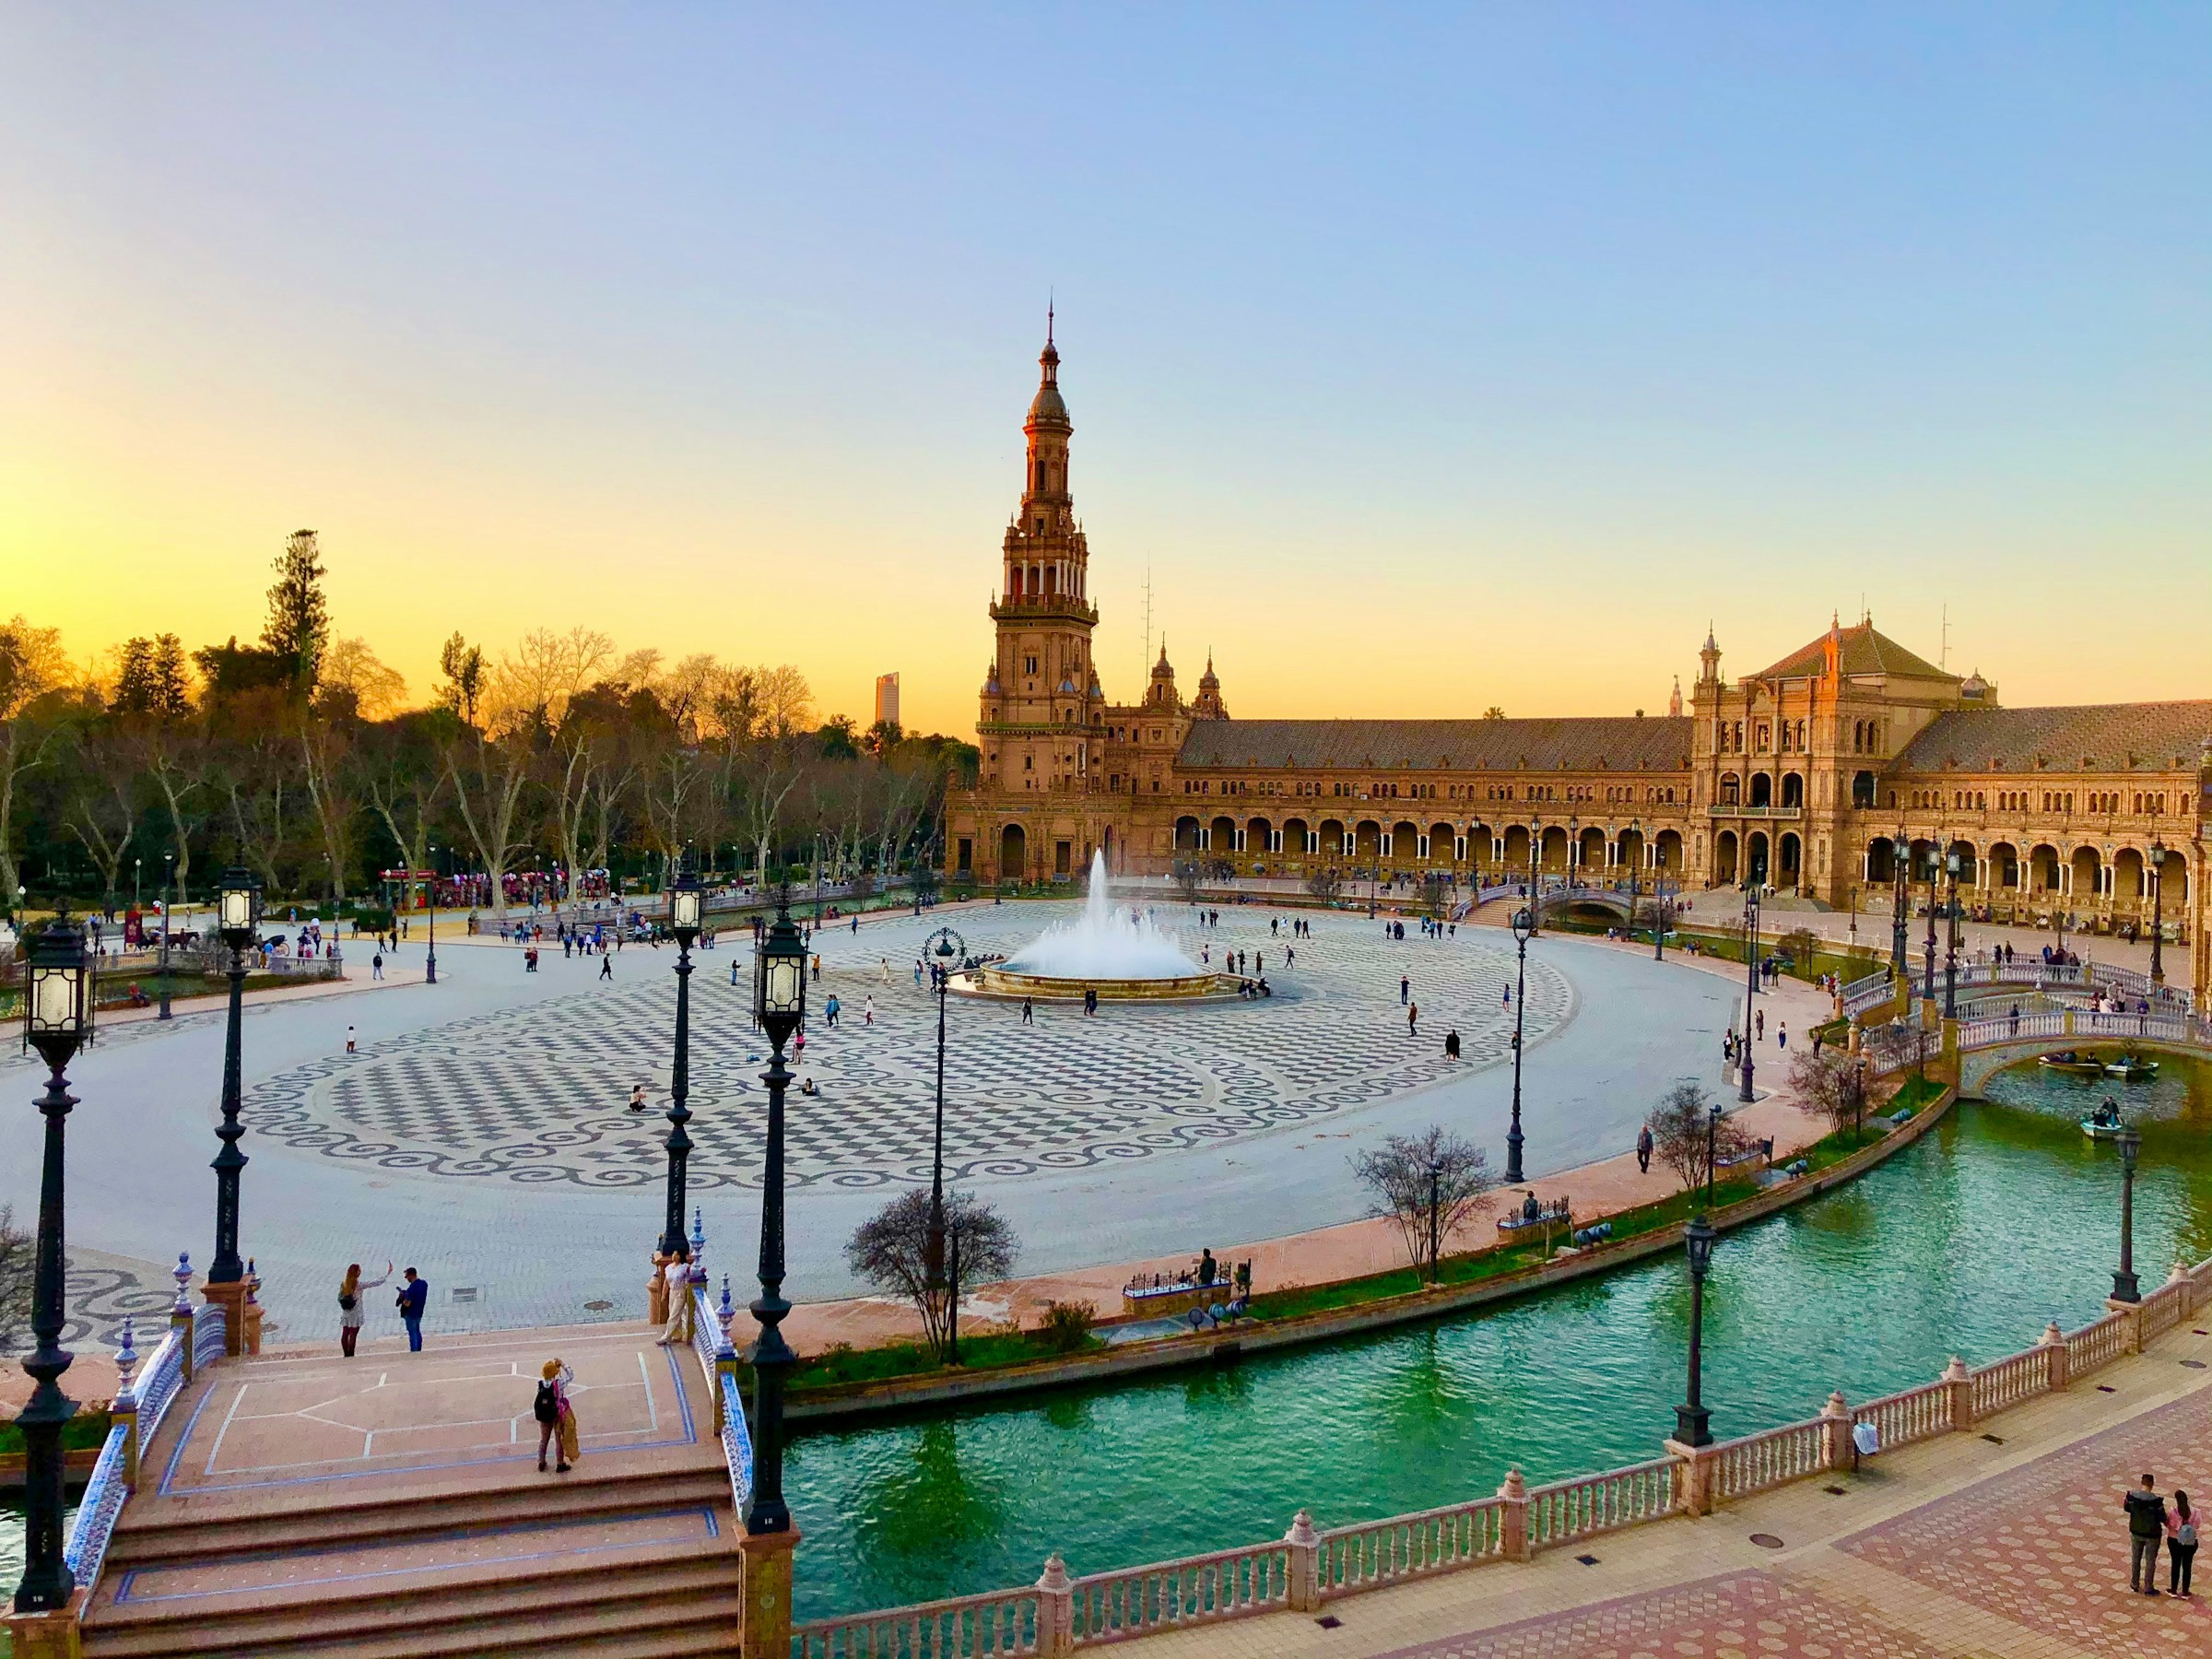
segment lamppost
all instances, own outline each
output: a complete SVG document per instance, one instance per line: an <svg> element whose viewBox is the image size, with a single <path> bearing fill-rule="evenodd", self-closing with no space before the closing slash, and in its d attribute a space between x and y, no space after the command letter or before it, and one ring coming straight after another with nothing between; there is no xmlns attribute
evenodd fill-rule
<svg viewBox="0 0 2212 1659"><path fill-rule="evenodd" d="M133 908L135 912L141 908L141 883L143 858L134 856L134 890Z"/></svg>
<svg viewBox="0 0 2212 1659"><path fill-rule="evenodd" d="M702 899L701 886L687 854L669 893L669 921L678 945L675 1047L667 1116L671 1128L665 1143L668 1157L665 1225L659 1249L664 1255L686 1253L684 1221L688 1155L693 1145L685 1128L691 1116L687 1105L688 1088L688 979L693 971L688 954L700 931Z"/></svg>
<svg viewBox="0 0 2212 1659"><path fill-rule="evenodd" d="M1532 815L1529 832L1529 883L1527 913L1529 933L1532 936L1540 930L1540 821Z"/></svg>
<svg viewBox="0 0 2212 1659"><path fill-rule="evenodd" d="M14 1611L26 1615L67 1607L76 1584L63 1554L64 1475L63 1429L77 1409L56 1385L74 1356L58 1347L64 1324L65 1120L75 1101L66 1088L65 1065L89 1035L93 1018L93 973L81 932L64 912L29 947L25 990L25 1038L49 1066L47 1088L37 1104L46 1123L31 1312L36 1348L21 1364L36 1385L17 1420L23 1433L26 1457L26 1567L14 1596Z"/></svg>
<svg viewBox="0 0 2212 1659"><path fill-rule="evenodd" d="M435 947L435 912L436 908L439 853L436 843L430 842L426 845L430 860L429 879L426 885L428 900L428 924L426 959L426 984L437 983ZM616 924L619 929L619 915Z"/></svg>
<svg viewBox="0 0 2212 1659"><path fill-rule="evenodd" d="M1924 950L1924 968L1923 994L1924 1000L1932 1002L1935 996L1935 973L1937 945L1936 925L1939 905L1937 891L1939 863L1932 851L1926 868L1927 894L1927 924Z"/></svg>
<svg viewBox="0 0 2212 1659"><path fill-rule="evenodd" d="M158 1020L171 1019L170 971L171 965L171 919L175 901L174 852L164 854L165 869L164 877L165 893L160 948L159 997Z"/></svg>
<svg viewBox="0 0 2212 1659"><path fill-rule="evenodd" d="M783 1111L791 1074L784 1062L784 1046L805 1018L806 950L789 912L788 881L779 886L777 917L766 934L757 959L755 1012L771 1044L771 1061L762 1078L769 1090L769 1111L764 1161L759 1277L762 1294L749 1305L760 1332L748 1355L756 1378L753 1432L756 1477L743 1521L749 1535L790 1532L791 1517L782 1494L782 1408L785 1382L797 1358L779 1329L791 1306L780 1294L784 1271Z"/></svg>
<svg viewBox="0 0 2212 1659"><path fill-rule="evenodd" d="M1895 979L1901 983L1909 982L1907 935L1908 928L1910 846L1901 824L1890 842L1893 884L1892 905L1892 969Z"/></svg>
<svg viewBox="0 0 2212 1659"><path fill-rule="evenodd" d="M1960 910L1958 889L1963 857L1956 844L1946 854L1947 889L1946 913L1947 949L1945 968L1945 996L1944 1018L1950 1020L1957 1018L1957 990Z"/></svg>
<svg viewBox="0 0 2212 1659"><path fill-rule="evenodd" d="M2124 1128L2116 1138L2122 1159L2123 1177L2120 1252L2120 1264L2113 1275L2112 1300L2135 1304L2140 1300L2138 1282L2132 1263L2133 1188L2141 1140L2139 1133L2133 1125Z"/></svg>
<svg viewBox="0 0 2212 1659"><path fill-rule="evenodd" d="M951 961L966 959L964 938L947 926L936 930L924 943L924 952L938 959L933 965L938 1006L934 1147L931 1201L924 1248L925 1288L934 1299L947 1290L947 1228L943 1184L944 1116L944 1069L946 1044L946 1013Z"/></svg>
<svg viewBox="0 0 2212 1659"><path fill-rule="evenodd" d="M1636 905L1639 893L1639 879L1636 864L1630 861L1629 880L1630 884L1629 935L1631 939L1636 917ZM1640 829L1640 819L1632 818L1630 830L1637 839L1637 856L1641 857L1642 840ZM1618 836L1615 842L1618 847Z"/></svg>
<svg viewBox="0 0 2212 1659"><path fill-rule="evenodd" d="M1740 1075L1739 1101L1747 1104L1754 1100L1754 1000L1758 988L1759 974L1758 946L1759 927L1759 886L1755 880L1747 886L1745 912L1747 967L1746 1018Z"/></svg>
<svg viewBox="0 0 2212 1659"><path fill-rule="evenodd" d="M1717 1126L1723 1116L1723 1110L1716 1100L1708 1105L1708 1128L1706 1206L1709 1211L1714 1205L1717 1171Z"/></svg>
<svg viewBox="0 0 2212 1659"><path fill-rule="evenodd" d="M1717 1235L1701 1214L1692 1218L1685 1230L1684 1240L1691 1282L1691 1316L1688 1370L1688 1402L1677 1407L1677 1443L1697 1448L1712 1444L1709 1412L1701 1401L1701 1335L1703 1290Z"/></svg>
<svg viewBox="0 0 2212 1659"><path fill-rule="evenodd" d="M1578 885L1576 876L1579 855L1579 815L1571 815L1566 851L1566 885L1570 893L1573 892Z"/></svg>
<svg viewBox="0 0 2212 1659"><path fill-rule="evenodd" d="M1521 1124L1523 1041L1525 992L1525 966L1527 943L1535 932L1534 904L1515 911L1511 926L1517 945L1518 980L1515 994L1515 1024L1512 1042L1513 1076L1510 1127L1506 1138L1508 1156L1505 1182L1510 1185L1524 1182L1523 1164L1524 1136Z"/></svg>
<svg viewBox="0 0 2212 1659"><path fill-rule="evenodd" d="M221 937L230 953L229 1006L221 1101L222 1121L216 1134L223 1145L211 1166L218 1174L215 1253L206 1277L209 1283L237 1283L245 1274L237 1248L240 1214L240 1173L249 1160L236 1146L244 1132L241 1124L242 990L246 975L245 950L257 940L262 892L257 877L246 868L234 866L225 871L219 886L218 917ZM237 1335L241 1314L231 1310L233 1336Z"/></svg>
<svg viewBox="0 0 2212 1659"><path fill-rule="evenodd" d="M2151 883L2154 910L2149 971L2150 980L2154 985L2162 985L2165 978L2162 961L2162 867L2169 854L2160 839L2155 839L2150 852Z"/></svg>

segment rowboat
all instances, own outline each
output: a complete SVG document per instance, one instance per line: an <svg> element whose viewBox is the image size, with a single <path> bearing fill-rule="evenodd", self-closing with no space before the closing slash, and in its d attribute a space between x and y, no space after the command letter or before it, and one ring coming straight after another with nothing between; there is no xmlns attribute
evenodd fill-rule
<svg viewBox="0 0 2212 1659"><path fill-rule="evenodd" d="M2038 1065L2044 1068L2074 1075L2098 1076L2102 1074L2103 1066L2098 1060L2081 1055L2075 1051L2067 1050L2056 1053L2039 1056Z"/></svg>
<svg viewBox="0 0 2212 1659"><path fill-rule="evenodd" d="M2092 1119L2080 1121L2080 1126L2085 1135L2095 1140L2115 1139L2124 1132L2125 1125L2119 1123L2100 1124Z"/></svg>

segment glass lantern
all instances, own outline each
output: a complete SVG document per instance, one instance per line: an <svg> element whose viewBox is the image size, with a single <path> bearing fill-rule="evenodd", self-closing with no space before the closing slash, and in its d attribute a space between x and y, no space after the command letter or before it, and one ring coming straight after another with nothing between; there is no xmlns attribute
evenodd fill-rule
<svg viewBox="0 0 2212 1659"><path fill-rule="evenodd" d="M242 950L256 940L259 930L261 889L257 877L246 868L233 866L226 870L218 886L218 924L225 942L234 950Z"/></svg>
<svg viewBox="0 0 2212 1659"><path fill-rule="evenodd" d="M88 1039L93 1022L94 975L81 930L65 915L42 930L31 945L27 963L24 1040L53 1066L59 1066Z"/></svg>

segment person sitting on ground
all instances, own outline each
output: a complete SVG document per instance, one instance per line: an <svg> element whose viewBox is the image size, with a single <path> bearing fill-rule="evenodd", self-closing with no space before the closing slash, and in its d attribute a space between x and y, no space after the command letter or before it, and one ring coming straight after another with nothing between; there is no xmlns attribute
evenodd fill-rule
<svg viewBox="0 0 2212 1659"><path fill-rule="evenodd" d="M641 1082L635 1085L627 1109L633 1112L641 1112L647 1110L646 1087Z"/></svg>

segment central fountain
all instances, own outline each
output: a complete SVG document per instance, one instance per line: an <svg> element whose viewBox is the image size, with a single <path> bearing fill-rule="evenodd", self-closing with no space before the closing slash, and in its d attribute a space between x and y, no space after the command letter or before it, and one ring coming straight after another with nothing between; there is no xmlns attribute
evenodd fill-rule
<svg viewBox="0 0 2212 1659"><path fill-rule="evenodd" d="M1189 959L1176 938L1134 911L1118 910L1113 902L1102 850L1094 853L1083 913L1072 922L1053 926L1010 957L952 976L951 990L966 994L1008 998L1079 1000L1089 991L1101 1000L1189 1001L1238 996L1243 983L1234 975L1213 971Z"/></svg>

